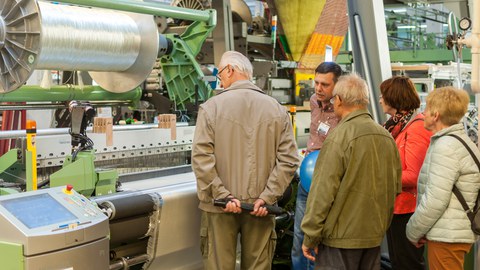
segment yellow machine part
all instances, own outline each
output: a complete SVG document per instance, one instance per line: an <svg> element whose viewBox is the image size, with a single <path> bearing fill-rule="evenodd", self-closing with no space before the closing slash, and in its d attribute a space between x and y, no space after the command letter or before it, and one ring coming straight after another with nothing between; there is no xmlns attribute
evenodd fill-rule
<svg viewBox="0 0 480 270"><path fill-rule="evenodd" d="M337 56L340 49L342 45L344 40L344 36L336 36L328 34L323 34L313 33L309 44L305 53L302 57L300 62L300 66L305 69L314 69L321 63L325 60L325 56L326 46L328 45L332 47L333 53L332 51L333 56Z"/></svg>
<svg viewBox="0 0 480 270"><path fill-rule="evenodd" d="M300 91L300 81L312 80L313 81L315 77L315 76L314 72L306 71L306 72L299 69L295 70L295 95L298 96Z"/></svg>
<svg viewBox="0 0 480 270"><path fill-rule="evenodd" d="M292 56L294 61L299 61L309 41L324 7L326 0L298 0L294 1L288 0L275 0L275 5L277 9L280 21L287 39Z"/></svg>

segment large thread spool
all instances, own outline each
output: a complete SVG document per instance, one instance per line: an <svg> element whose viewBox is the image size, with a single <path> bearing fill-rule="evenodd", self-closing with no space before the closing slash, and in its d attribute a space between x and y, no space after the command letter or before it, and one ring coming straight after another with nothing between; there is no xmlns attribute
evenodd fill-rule
<svg viewBox="0 0 480 270"><path fill-rule="evenodd" d="M88 71L94 80L103 88L111 92L122 93L133 89L143 82L152 70L158 53L159 39L157 28L152 16L132 13L53 4L34 0L24 1L6 0L0 14L0 93L12 91L23 85L35 69L81 70Z"/></svg>

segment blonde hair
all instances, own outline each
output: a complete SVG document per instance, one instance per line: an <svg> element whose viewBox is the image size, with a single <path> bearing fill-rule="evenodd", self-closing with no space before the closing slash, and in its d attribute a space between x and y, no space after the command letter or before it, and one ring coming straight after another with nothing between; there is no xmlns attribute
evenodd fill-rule
<svg viewBox="0 0 480 270"><path fill-rule="evenodd" d="M247 57L240 53L236 51L226 51L222 56L219 65L219 67L224 67L228 65L232 66L235 70L247 76L249 80L253 80L253 67L250 61Z"/></svg>
<svg viewBox="0 0 480 270"><path fill-rule="evenodd" d="M450 86L439 88L428 94L426 101L428 112L432 115L438 111L439 116L439 120L444 124L450 126L459 123L464 116L468 109L469 102L470 98L466 91Z"/></svg>
<svg viewBox="0 0 480 270"><path fill-rule="evenodd" d="M335 86L333 93L333 95L338 95L342 102L349 106L367 106L369 103L369 96L368 87L364 79L362 79L359 75L355 73L350 74L341 76Z"/></svg>

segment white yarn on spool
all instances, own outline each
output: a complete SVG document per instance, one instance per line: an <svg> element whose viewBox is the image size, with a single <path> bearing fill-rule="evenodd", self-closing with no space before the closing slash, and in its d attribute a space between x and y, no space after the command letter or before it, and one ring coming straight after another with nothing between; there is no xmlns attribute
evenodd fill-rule
<svg viewBox="0 0 480 270"><path fill-rule="evenodd" d="M159 39L158 28L151 15L91 8L52 4L47 2L35 0L3 0L0 9L0 68L2 72L0 80L0 93L13 91L23 85L35 70L65 70L88 71L93 80L105 90L116 93L121 93L129 91L140 85L148 76L152 70L159 52Z"/></svg>
<svg viewBox="0 0 480 270"><path fill-rule="evenodd" d="M42 35L41 40L41 50L38 57L37 69L83 70L88 71L124 71L134 64L139 54L141 38L136 22L129 16L125 14L108 10L92 9L71 6L52 4L44 2L38 2L40 10Z"/></svg>

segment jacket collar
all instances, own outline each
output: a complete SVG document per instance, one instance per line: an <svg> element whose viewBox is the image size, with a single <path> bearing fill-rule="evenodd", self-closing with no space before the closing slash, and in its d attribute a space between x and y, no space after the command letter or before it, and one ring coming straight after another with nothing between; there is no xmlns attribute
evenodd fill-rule
<svg viewBox="0 0 480 270"><path fill-rule="evenodd" d="M250 81L248 80L240 80L234 82L227 88L217 93L217 95L234 90L242 89L245 90L245 89L250 90L256 91L264 94L266 93Z"/></svg>
<svg viewBox="0 0 480 270"><path fill-rule="evenodd" d="M447 128L441 130L436 133L432 136L432 140L433 138L437 139L442 136L453 133L461 132L465 131L464 130L463 124L459 123L457 124L455 124Z"/></svg>
<svg viewBox="0 0 480 270"><path fill-rule="evenodd" d="M404 130L414 122L420 120L424 120L424 115L417 110L415 110L407 124L405 126L402 130Z"/></svg>
<svg viewBox="0 0 480 270"><path fill-rule="evenodd" d="M355 118L366 115L372 119L374 119L373 118L367 109L359 109L354 111L349 114L338 123L341 124L345 122L347 122Z"/></svg>

